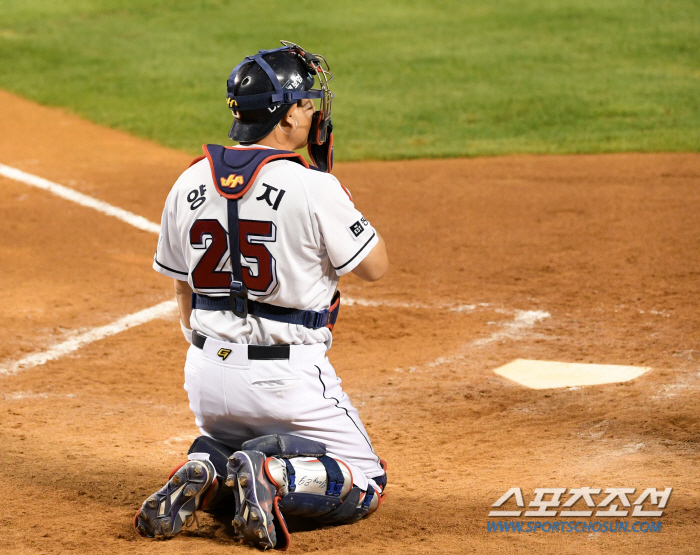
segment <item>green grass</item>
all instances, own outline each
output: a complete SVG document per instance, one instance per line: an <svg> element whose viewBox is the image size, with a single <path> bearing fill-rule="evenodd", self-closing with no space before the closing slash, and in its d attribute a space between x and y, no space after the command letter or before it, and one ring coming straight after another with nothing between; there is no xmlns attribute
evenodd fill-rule
<svg viewBox="0 0 700 555"><path fill-rule="evenodd" d="M232 67L247 54L277 46L280 38L296 41L308 49L326 55L336 76L334 114L337 159L436 157L528 152L697 151L700 144L700 3L695 0L636 1L632 0L486 0L297 2L212 0L0 0L0 87L48 105L63 106L91 120L197 154L203 142L225 142L231 117L225 104L225 82Z"/></svg>

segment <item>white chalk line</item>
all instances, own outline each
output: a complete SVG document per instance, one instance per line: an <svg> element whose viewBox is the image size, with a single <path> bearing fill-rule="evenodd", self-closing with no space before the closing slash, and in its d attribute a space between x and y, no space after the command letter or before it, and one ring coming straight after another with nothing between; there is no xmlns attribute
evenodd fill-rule
<svg viewBox="0 0 700 555"><path fill-rule="evenodd" d="M144 324L154 319L166 316L178 308L175 300L165 302L124 317L110 324L80 333L76 332L72 337L51 347L47 350L33 353L13 362L0 364L0 375L14 375L24 370L41 365L71 353L86 345L116 334L138 325ZM354 305L375 307L382 306L405 308L422 308L427 309L446 308L441 305L437 306L419 305L412 303L406 303L348 298L343 298L343 304L350 306ZM481 303L476 305L459 305L455 312L465 312L464 307L470 307L468 311L472 311L479 307L487 307L488 303Z"/></svg>
<svg viewBox="0 0 700 555"><path fill-rule="evenodd" d="M166 316L177 308L176 301L167 301L122 318L110 324L78 334L44 351L33 353L11 363L0 365L0 375L14 375L24 370L41 365L75 351L83 346L160 317ZM160 233L160 225L152 222L143 217L54 182L0 163L0 175L46 191L57 196L115 218L139 229L158 234Z"/></svg>
<svg viewBox="0 0 700 555"><path fill-rule="evenodd" d="M59 184L12 167L0 164L0 175L47 191L55 195L83 206L94 209L102 213L116 218L139 229L158 234L160 233L160 225L152 222L143 217L126 210L119 208Z"/></svg>
<svg viewBox="0 0 700 555"><path fill-rule="evenodd" d="M31 354L17 361L0 366L0 375L13 375L23 370L41 365L75 351L83 346L162 316L178 308L175 301L168 301L125 317L111 324L97 328L73 337L45 351ZM150 221L143 217L46 179L0 163L0 175L47 191L55 195L83 206L94 209L106 215L114 217L139 229L160 234L160 225ZM489 307L489 303L465 304L459 305L451 304L429 305L421 303L408 303L392 301L381 301L344 297L341 303L347 306L354 306L429 309L441 309L459 313L469 313L481 308ZM505 330L495 333L491 337L475 341L474 345L478 346L507 337L511 337L523 326L528 325L518 318L523 314L537 313L542 311L517 311L515 320L507 325ZM431 365L439 365L437 360Z"/></svg>
<svg viewBox="0 0 700 555"><path fill-rule="evenodd" d="M371 300L342 296L341 301L341 306L351 306L380 307L403 308L426 309L433 310L437 309L448 310L452 312L460 313L464 312L469 313L481 308L490 307L489 303L463 304L457 304L452 303L431 305L423 303L390 301L382 300Z"/></svg>
<svg viewBox="0 0 700 555"><path fill-rule="evenodd" d="M480 347L499 341L508 339L519 340L524 338L527 334L528 330L534 327L534 325L551 316L549 312L538 310L516 310L515 315L513 319L499 325L501 329L484 338L477 339L467 344L465 348ZM446 364L463 361L468 355L462 352L446 357L440 357L435 360L416 367L402 368L396 368L394 372L414 372L419 368L435 368Z"/></svg>
<svg viewBox="0 0 700 555"><path fill-rule="evenodd" d="M478 339L472 342L472 346L481 346L501 340L506 339L516 339L523 335L524 331L533 327L537 323L551 316L549 312L538 310L531 310L527 311L517 310L512 321L504 323L501 330L493 333L489 337Z"/></svg>
<svg viewBox="0 0 700 555"><path fill-rule="evenodd" d="M177 308L177 301L170 300L126 316L110 324L94 328L66 340L51 347L47 350L30 354L16 361L0 366L0 375L10 376L33 367L39 366L62 357L73 352L86 345L119 333L128 329L148 322L155 319L171 315Z"/></svg>
<svg viewBox="0 0 700 555"><path fill-rule="evenodd" d="M29 400L55 398L72 399L77 397L77 394L64 394L42 393L37 393L30 391L17 391L3 395L3 400L8 401Z"/></svg>

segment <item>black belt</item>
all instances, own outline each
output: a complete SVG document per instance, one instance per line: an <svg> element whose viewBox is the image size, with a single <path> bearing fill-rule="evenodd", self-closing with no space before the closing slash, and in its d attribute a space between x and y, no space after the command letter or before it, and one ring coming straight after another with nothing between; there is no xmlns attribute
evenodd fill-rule
<svg viewBox="0 0 700 555"><path fill-rule="evenodd" d="M290 355L290 345L273 345L269 346L257 345L248 345L248 359L253 360L278 360L289 359ZM194 330L192 336L192 345L202 350L208 338ZM224 355L220 355L224 360L230 353L230 351ZM223 348L220 352L225 351Z"/></svg>
<svg viewBox="0 0 700 555"><path fill-rule="evenodd" d="M312 329L328 327L332 330L337 319L340 302L340 293L336 291L329 308L319 312L315 311L295 309L273 305L243 298L233 294L223 297L212 297L192 292L191 308L195 309L213 311L232 311L236 314L250 315L281 322L300 325Z"/></svg>

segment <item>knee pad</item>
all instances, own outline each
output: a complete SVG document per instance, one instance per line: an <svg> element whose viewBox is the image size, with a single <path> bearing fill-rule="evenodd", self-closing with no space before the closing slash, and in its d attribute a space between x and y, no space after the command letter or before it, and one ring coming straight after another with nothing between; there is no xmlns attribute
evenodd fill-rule
<svg viewBox="0 0 700 555"><path fill-rule="evenodd" d="M247 441L242 444L241 450L254 450L262 452L269 457L274 456L284 457L288 458L297 456L304 457L316 457L326 455L326 447L323 443L290 434L275 434L263 436Z"/></svg>

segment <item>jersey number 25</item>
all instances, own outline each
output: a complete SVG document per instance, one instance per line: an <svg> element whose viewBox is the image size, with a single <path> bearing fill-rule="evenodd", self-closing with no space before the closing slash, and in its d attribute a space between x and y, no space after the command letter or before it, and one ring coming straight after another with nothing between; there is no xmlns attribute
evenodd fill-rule
<svg viewBox="0 0 700 555"><path fill-rule="evenodd" d="M271 222L240 219L239 224L239 248L246 265L242 269L243 282L251 293L259 295L269 295L277 285L276 262L264 243L276 241L276 226ZM212 219L196 220L190 230L190 245L196 249L207 249L192 273L193 286L198 290L217 289L230 289L231 273L222 269L227 251L228 234L218 220Z"/></svg>

